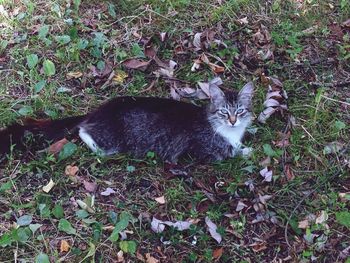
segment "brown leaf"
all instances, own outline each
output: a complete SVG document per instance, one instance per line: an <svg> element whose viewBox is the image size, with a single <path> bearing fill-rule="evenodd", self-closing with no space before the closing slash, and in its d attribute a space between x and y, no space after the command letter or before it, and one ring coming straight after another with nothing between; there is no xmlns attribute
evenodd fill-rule
<svg viewBox="0 0 350 263"><path fill-rule="evenodd" d="M49 182L47 185L43 186L43 188L42 188L45 193L46 193L50 192L52 188L53 188L55 184L51 178Z"/></svg>
<svg viewBox="0 0 350 263"><path fill-rule="evenodd" d="M96 190L97 186L98 185L94 182L89 182L85 180L83 182L85 189L89 192L94 192Z"/></svg>
<svg viewBox="0 0 350 263"><path fill-rule="evenodd" d="M258 241L260 242L253 242L255 243L248 245L253 248L251 249L256 253L260 252L266 249L267 249L266 242L262 241Z"/></svg>
<svg viewBox="0 0 350 263"><path fill-rule="evenodd" d="M154 199L154 200L160 204L165 204L166 203L164 195L159 197L158 197Z"/></svg>
<svg viewBox="0 0 350 263"><path fill-rule="evenodd" d="M146 61L138 59L127 59L121 64L124 65L126 68L131 69L137 69L142 71L146 70L151 61Z"/></svg>
<svg viewBox="0 0 350 263"><path fill-rule="evenodd" d="M65 138L62 139L49 146L48 151L49 154L55 154L59 153L62 149L64 145L68 143L68 140Z"/></svg>
<svg viewBox="0 0 350 263"><path fill-rule="evenodd" d="M153 59L156 55L157 52L156 51L154 47L152 42L152 38L150 38L146 40L144 47L144 53L148 58Z"/></svg>
<svg viewBox="0 0 350 263"><path fill-rule="evenodd" d="M281 148L286 147L290 145L289 139L291 135L291 132L289 131L286 133L279 132L278 134L279 140L277 141L273 141L273 144L276 146Z"/></svg>
<svg viewBox="0 0 350 263"><path fill-rule="evenodd" d="M293 172L290 167L290 164L286 164L284 168L285 170L285 174L288 181L290 181L294 179L295 177L294 173Z"/></svg>
<svg viewBox="0 0 350 263"><path fill-rule="evenodd" d="M65 171L65 175L70 176L75 176L76 174L79 170L80 169L76 166L74 166L68 165L67 167L66 165Z"/></svg>
<svg viewBox="0 0 350 263"><path fill-rule="evenodd" d="M61 240L60 245L60 250L61 254L63 252L67 252L70 250L70 246L69 243L65 240Z"/></svg>
<svg viewBox="0 0 350 263"><path fill-rule="evenodd" d="M68 80L73 79L75 79L79 78L83 76L83 73L78 71L79 72L70 72L66 74L66 76Z"/></svg>
<svg viewBox="0 0 350 263"><path fill-rule="evenodd" d="M138 251L136 253L136 258L142 262L145 262L145 259L143 255Z"/></svg>
<svg viewBox="0 0 350 263"><path fill-rule="evenodd" d="M160 261L150 255L150 253L146 253L145 258L146 256L146 263L157 263Z"/></svg>
<svg viewBox="0 0 350 263"><path fill-rule="evenodd" d="M304 219L306 220L299 221L298 224L298 228L303 229L304 229L308 228L309 224L309 223L308 219Z"/></svg>
<svg viewBox="0 0 350 263"><path fill-rule="evenodd" d="M122 250L120 250L117 254L117 262L119 263L124 262L124 258L123 254L124 254Z"/></svg>
<svg viewBox="0 0 350 263"><path fill-rule="evenodd" d="M213 258L218 260L222 255L223 253L223 247L219 248L218 248L213 251Z"/></svg>

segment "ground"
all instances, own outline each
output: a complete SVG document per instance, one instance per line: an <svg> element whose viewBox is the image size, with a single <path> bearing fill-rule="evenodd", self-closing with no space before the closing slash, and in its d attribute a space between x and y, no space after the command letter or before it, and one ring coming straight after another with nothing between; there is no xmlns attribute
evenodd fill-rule
<svg viewBox="0 0 350 263"><path fill-rule="evenodd" d="M251 79L255 84L254 111L256 118L244 142L254 150L250 158L236 158L206 165L185 159L176 168L163 163L151 152L141 161L122 155L105 158L94 155L76 137L53 143L48 150L29 148L21 152L13 151L0 166L0 262L292 262L350 262L350 179L349 175L350 71L350 3L346 0L329 1L317 0L260 1L256 0L180 1L98 1L62 0L36 1L0 0L0 127L16 122L22 123L29 117L37 119L58 118L87 113L113 96L134 95L170 97L201 103L193 94L199 82L205 83L216 77L223 79L222 89L237 89ZM285 90L289 99L278 97L278 103L287 107L274 106L275 113L262 124L257 119L264 106L269 85L280 94ZM184 221L192 223L187 230L165 225L164 231L154 231L155 218L171 222ZM169 66L169 59L177 63L175 69Z"/></svg>

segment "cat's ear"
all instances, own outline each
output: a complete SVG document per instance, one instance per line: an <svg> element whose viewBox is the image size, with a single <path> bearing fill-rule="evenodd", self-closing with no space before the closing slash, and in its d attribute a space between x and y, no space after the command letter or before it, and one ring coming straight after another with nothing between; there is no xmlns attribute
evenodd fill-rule
<svg viewBox="0 0 350 263"><path fill-rule="evenodd" d="M254 92L254 86L253 82L248 82L240 91L238 95L238 99L239 103L243 105L248 108L251 106L253 94Z"/></svg>
<svg viewBox="0 0 350 263"><path fill-rule="evenodd" d="M225 100L225 96L222 90L215 85L210 85L209 89L211 101L214 105L218 106L224 102Z"/></svg>

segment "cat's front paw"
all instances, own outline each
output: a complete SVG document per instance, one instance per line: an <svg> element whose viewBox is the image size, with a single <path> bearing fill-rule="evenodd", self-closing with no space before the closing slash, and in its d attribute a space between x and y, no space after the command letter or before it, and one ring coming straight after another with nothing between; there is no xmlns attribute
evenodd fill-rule
<svg viewBox="0 0 350 263"><path fill-rule="evenodd" d="M249 147L245 147L241 149L241 155L245 158L249 158L251 157L253 152L253 148Z"/></svg>

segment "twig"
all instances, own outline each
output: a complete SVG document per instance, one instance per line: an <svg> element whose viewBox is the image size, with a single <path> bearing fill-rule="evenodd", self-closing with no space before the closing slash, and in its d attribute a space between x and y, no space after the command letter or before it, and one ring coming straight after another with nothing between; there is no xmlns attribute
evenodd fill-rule
<svg viewBox="0 0 350 263"><path fill-rule="evenodd" d="M350 106L350 103L334 99L323 95L320 96L328 100L339 103L349 106Z"/></svg>
<svg viewBox="0 0 350 263"><path fill-rule="evenodd" d="M320 87L341 87L346 86L350 84L350 80L346 80L348 81L338 82L327 83L317 82L309 82L309 85Z"/></svg>
<svg viewBox="0 0 350 263"><path fill-rule="evenodd" d="M287 243L288 247L292 247L289 242L288 239L288 228L289 222L296 211L305 200L312 194L316 191L316 188L314 189L301 199L297 205L295 207L288 218L287 222L286 222L284 234L286 243Z"/></svg>

